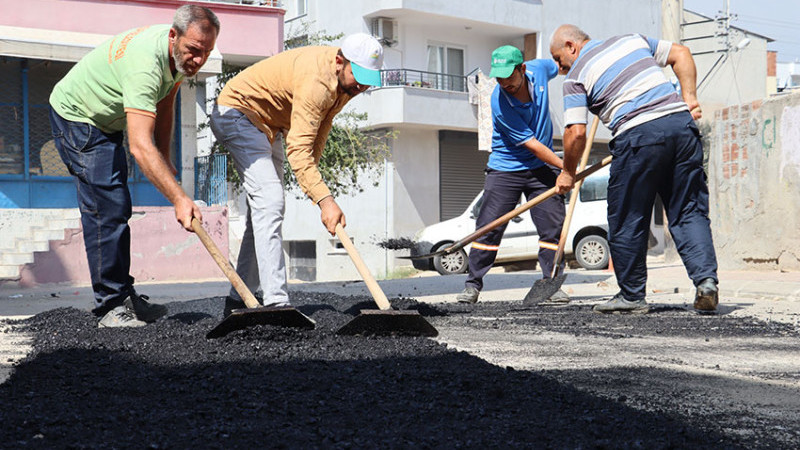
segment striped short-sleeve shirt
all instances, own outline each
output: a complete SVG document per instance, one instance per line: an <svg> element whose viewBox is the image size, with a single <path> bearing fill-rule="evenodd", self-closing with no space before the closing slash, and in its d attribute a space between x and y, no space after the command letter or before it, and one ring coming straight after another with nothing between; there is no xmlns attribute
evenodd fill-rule
<svg viewBox="0 0 800 450"><path fill-rule="evenodd" d="M587 110L599 116L605 125L612 130L614 136L637 125L680 111L688 111L688 107L661 70L667 63L667 59L672 42L653 39L637 34L612 37L604 41L592 40L585 44L566 77L563 87L565 125L587 124Z"/></svg>

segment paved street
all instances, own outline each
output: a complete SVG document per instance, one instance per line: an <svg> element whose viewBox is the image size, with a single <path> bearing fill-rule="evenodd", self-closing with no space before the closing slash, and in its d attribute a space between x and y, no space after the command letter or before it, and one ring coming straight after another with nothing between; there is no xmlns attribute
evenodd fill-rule
<svg viewBox="0 0 800 450"><path fill-rule="evenodd" d="M681 266L651 262L648 300L653 312L638 318L592 314L590 307L611 297L617 290L612 272L571 270L563 289L574 299L569 305L511 309L492 306L522 298L538 274L532 271L505 272L497 267L487 276L480 302L461 313L431 320L441 334L436 339L454 349L466 351L495 365L545 374L581 389L646 411L668 406L696 411L707 409L721 415L721 421L747 414L755 426L777 427L775 432L783 443L800 438L800 428L782 425L800 421L800 275L791 273L725 272L720 274L723 299L717 316L695 314L691 307L693 288ZM22 317L50 309L67 306L86 308L91 297L88 288L54 288L23 291L0 290L0 316ZM380 282L389 298L414 298L427 303L452 303L464 280L464 275L444 277L425 273L418 277ZM228 284L220 282L141 285L139 291L162 303L225 295ZM11 364L27 354L28 337L6 332L7 324L0 332L0 351L2 355L0 377L7 378ZM365 296L367 290L362 281L292 284L291 290Z"/></svg>

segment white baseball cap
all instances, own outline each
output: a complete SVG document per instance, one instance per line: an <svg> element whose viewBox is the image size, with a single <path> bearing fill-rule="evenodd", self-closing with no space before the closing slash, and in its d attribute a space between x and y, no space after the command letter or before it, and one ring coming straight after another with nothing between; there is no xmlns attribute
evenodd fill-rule
<svg viewBox="0 0 800 450"><path fill-rule="evenodd" d="M351 62L352 72L357 82L362 85L381 86L381 81L380 70L383 64L383 48L376 38L366 33L356 33L346 37L342 42L341 49L345 58Z"/></svg>

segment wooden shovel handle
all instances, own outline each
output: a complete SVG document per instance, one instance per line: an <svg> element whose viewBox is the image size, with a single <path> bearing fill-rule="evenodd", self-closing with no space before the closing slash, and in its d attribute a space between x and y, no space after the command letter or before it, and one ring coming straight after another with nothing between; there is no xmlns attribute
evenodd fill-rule
<svg viewBox="0 0 800 450"><path fill-rule="evenodd" d="M348 235L345 231L341 224L337 224L335 231L338 238L346 250L349 256L362 278L376 303L381 310L387 310L391 309L391 305L388 300L385 294L381 289L373 277L364 263Z"/></svg>
<svg viewBox="0 0 800 450"><path fill-rule="evenodd" d="M583 183L583 178L576 181L571 193L570 200L562 228L557 251L554 257L552 273L551 275L554 279L559 271L559 265L563 257L565 245L569 232L571 221L576 205L579 196L579 192ZM599 124L599 116L595 116L589 132L578 170L579 172L583 171L587 164L595 135Z"/></svg>
<svg viewBox="0 0 800 450"><path fill-rule="evenodd" d="M255 308L259 306L259 303L236 272L226 256L225 257L202 226L201 222L196 218L192 218L192 225L193 229L203 244L214 260L239 294L248 308Z"/></svg>
<svg viewBox="0 0 800 450"><path fill-rule="evenodd" d="M485 234L501 225L506 223L515 217L527 211L547 199L557 194L557 187L553 187L491 222L470 234L443 250L440 250L441 254L447 254L462 248ZM574 180L578 181L591 175L612 162L612 156L608 156L601 161L584 170L577 173Z"/></svg>

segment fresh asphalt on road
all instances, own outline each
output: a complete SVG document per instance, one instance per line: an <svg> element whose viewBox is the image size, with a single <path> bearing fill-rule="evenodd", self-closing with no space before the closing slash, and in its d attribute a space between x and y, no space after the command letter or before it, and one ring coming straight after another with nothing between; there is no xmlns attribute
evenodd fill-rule
<svg viewBox="0 0 800 450"><path fill-rule="evenodd" d="M453 349L466 352L499 367L534 372L577 389L643 411L664 411L715 421L727 436L757 446L795 447L800 440L800 277L793 273L721 272L722 302L717 315L699 315L691 309L693 289L681 265L651 264L647 301L653 306L651 314L632 316L595 314L590 307L611 297L617 290L612 272L569 270L564 289L572 298L570 305L523 308L519 302L539 274L532 270L509 272L497 267L486 277L480 303L463 307L454 303L455 296L463 287L464 275L444 277L427 273L407 279L380 281L381 287L390 299L412 298L424 303L445 304L451 313L429 319L441 334L435 339ZM50 287L25 290L0 289L0 317L21 317L60 307L90 308L90 288ZM229 288L226 282L139 284L138 290L160 303L224 296ZM293 283L289 288L300 296L310 293L327 293L343 296L369 296L365 284L359 281L316 283ZM25 356L26 336L0 332L6 376L13 361Z"/></svg>

